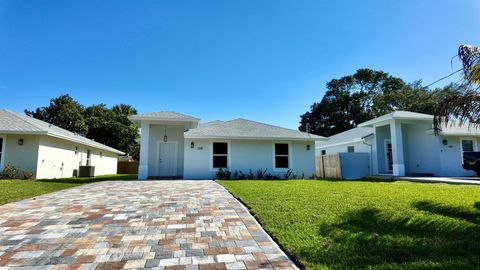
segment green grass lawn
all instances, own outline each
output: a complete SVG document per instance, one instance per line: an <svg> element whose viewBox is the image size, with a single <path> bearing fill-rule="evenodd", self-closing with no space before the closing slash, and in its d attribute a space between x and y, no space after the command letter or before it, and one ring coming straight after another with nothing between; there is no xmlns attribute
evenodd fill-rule
<svg viewBox="0 0 480 270"><path fill-rule="evenodd" d="M280 181L254 181L218 181L251 208L251 210L268 231L273 235L284 248L309 269L480 269L480 187L470 186L400 182L389 183L373 182L302 180Z"/></svg>
<svg viewBox="0 0 480 270"><path fill-rule="evenodd" d="M15 201L33 197L44 194L93 182L111 180L132 180L137 179L137 174L117 174L115 175L104 175L93 178L73 178L51 179L29 180L0 180L0 205Z"/></svg>

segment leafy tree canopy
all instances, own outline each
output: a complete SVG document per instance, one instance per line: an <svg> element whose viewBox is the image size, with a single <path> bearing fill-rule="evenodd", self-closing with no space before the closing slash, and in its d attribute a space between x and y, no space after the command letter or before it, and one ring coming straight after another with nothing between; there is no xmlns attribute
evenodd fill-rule
<svg viewBox="0 0 480 270"><path fill-rule="evenodd" d="M49 106L45 107L38 108L33 111L24 110L26 114L33 117L55 125L62 128L78 134L86 135L88 131L87 125L83 116L84 110L85 110L83 106L68 95L61 95L60 97L51 99Z"/></svg>
<svg viewBox="0 0 480 270"><path fill-rule="evenodd" d="M457 55L462 65L463 81L460 87L461 89L446 96L444 98L436 108L434 116L434 127L437 132L444 126L449 124L449 122L455 122L461 125L466 124L470 128L480 129L480 96L479 92L480 88L480 47L471 45L461 45L458 50L458 54Z"/></svg>
<svg viewBox="0 0 480 270"><path fill-rule="evenodd" d="M52 99L49 106L38 108L33 111L24 110L26 114L70 131L84 135L88 138L120 150L131 155L138 160L139 154L139 146L137 142L139 135L138 130L134 124L129 121L127 116L137 114L137 110L131 106L126 104L120 104L109 108L104 104L93 105L85 107L68 95L64 95Z"/></svg>
<svg viewBox="0 0 480 270"><path fill-rule="evenodd" d="M447 86L445 89L436 89L432 91L422 87L420 80L409 85L401 79L390 75L382 71L377 71L369 69L359 69L355 74L343 77L339 79L334 79L327 83L327 90L321 101L312 105L309 111L302 115L299 130L306 131L306 125L309 124L309 132L323 136L330 136L347 130L356 127L358 124L396 110L406 110L415 112L432 114L442 98L444 98L447 93L456 91L454 85Z"/></svg>

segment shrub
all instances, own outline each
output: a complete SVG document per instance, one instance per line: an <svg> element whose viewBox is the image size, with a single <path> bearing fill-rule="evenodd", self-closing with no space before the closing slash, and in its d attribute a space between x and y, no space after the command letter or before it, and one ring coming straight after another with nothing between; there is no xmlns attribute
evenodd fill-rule
<svg viewBox="0 0 480 270"><path fill-rule="evenodd" d="M270 173L266 173L264 178L266 179L264 180L271 180L272 179L272 175Z"/></svg>
<svg viewBox="0 0 480 270"><path fill-rule="evenodd" d="M249 172L246 176L246 178L251 180L255 178L255 177L253 173L252 169L249 169Z"/></svg>
<svg viewBox="0 0 480 270"><path fill-rule="evenodd" d="M231 171L230 173L229 169L224 169L222 168L218 170L216 174L216 178L220 180L230 180L231 178Z"/></svg>
<svg viewBox="0 0 480 270"><path fill-rule="evenodd" d="M0 176L0 178L5 179L13 179L17 178L18 170L17 168L9 163L9 164L6 165Z"/></svg>
<svg viewBox="0 0 480 270"><path fill-rule="evenodd" d="M245 174L241 171L239 171L238 174L238 180L245 180L246 178Z"/></svg>
<svg viewBox="0 0 480 270"><path fill-rule="evenodd" d="M33 179L33 174L34 176L33 172L25 171L23 173L23 179L25 180L29 180Z"/></svg>
<svg viewBox="0 0 480 270"><path fill-rule="evenodd" d="M232 175L232 179L238 179L239 174L237 170L236 169Z"/></svg>
<svg viewBox="0 0 480 270"><path fill-rule="evenodd" d="M285 173L284 179L285 178L287 180L291 178L293 175L293 171L292 169L288 169Z"/></svg>
<svg viewBox="0 0 480 270"><path fill-rule="evenodd" d="M264 170L260 169L258 170L257 171L257 179L262 180L260 179L264 179L267 172L267 169Z"/></svg>

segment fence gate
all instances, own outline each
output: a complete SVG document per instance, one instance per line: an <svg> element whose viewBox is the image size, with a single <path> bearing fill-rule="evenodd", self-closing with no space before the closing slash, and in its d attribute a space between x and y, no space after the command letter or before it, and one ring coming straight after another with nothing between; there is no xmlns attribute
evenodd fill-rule
<svg viewBox="0 0 480 270"><path fill-rule="evenodd" d="M340 155L336 154L337 155L323 155L316 158L316 173L317 177L323 178L340 179L342 178L340 160Z"/></svg>
<svg viewBox="0 0 480 270"><path fill-rule="evenodd" d="M117 167L117 173L120 174L137 174L138 172L139 162L137 161L130 161L132 162L124 161L119 161Z"/></svg>

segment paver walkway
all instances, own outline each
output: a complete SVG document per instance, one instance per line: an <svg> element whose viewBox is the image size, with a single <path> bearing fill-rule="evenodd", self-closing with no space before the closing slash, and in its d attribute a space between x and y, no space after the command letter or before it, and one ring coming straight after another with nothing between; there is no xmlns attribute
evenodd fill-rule
<svg viewBox="0 0 480 270"><path fill-rule="evenodd" d="M31 199L0 206L0 269L92 269L152 268L160 269L295 269L291 262L263 230L247 210L220 185L212 181L141 181L135 182L113 181L96 183L40 196L35 199Z"/></svg>

